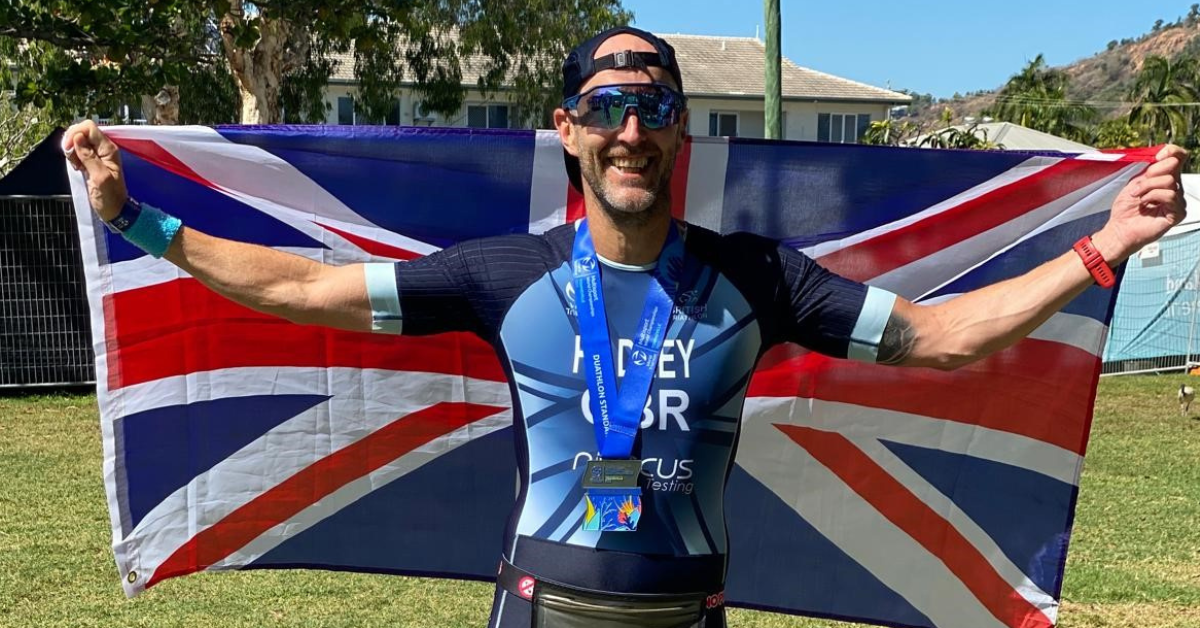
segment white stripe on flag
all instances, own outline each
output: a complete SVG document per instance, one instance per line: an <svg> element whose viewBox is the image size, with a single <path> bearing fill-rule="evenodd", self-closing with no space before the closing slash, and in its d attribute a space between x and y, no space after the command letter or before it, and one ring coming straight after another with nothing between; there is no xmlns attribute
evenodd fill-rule
<svg viewBox="0 0 1200 628"><path fill-rule="evenodd" d="M754 451L756 456L738 457L742 468L780 497L784 503L884 585L896 592L917 610L928 617L935 626L971 626L977 628L1006 628L944 563L905 532L898 528L836 475L792 441L767 424L765 429L743 429L739 449Z"/></svg>
<svg viewBox="0 0 1200 628"><path fill-rule="evenodd" d="M285 542L300 535L313 526L373 492L430 462L456 448L485 435L512 425L511 412L504 411L459 428L397 459L327 495L289 519L274 526L227 558L212 565L211 570L235 569L252 563ZM516 487L514 483L514 497L516 493Z"/></svg>
<svg viewBox="0 0 1200 628"><path fill-rule="evenodd" d="M990 535L965 513L948 497L927 481L878 440L873 438L856 438L851 441L889 474L911 491L918 499L943 518L977 550L1006 582L1032 605L1043 611L1057 608L1057 603L1052 596L1043 591L1016 565L1008 558Z"/></svg>
<svg viewBox="0 0 1200 628"><path fill-rule="evenodd" d="M543 130L536 132L533 165L530 186L529 232L538 234L566 223L566 205L569 182L565 171L562 145L558 132Z"/></svg>
<svg viewBox="0 0 1200 628"><path fill-rule="evenodd" d="M153 141L205 180L223 189L269 201L305 215L324 215L346 223L368 226L377 226L348 208L345 204L287 161L257 146L230 142L215 130L205 127L110 127L105 130L115 139L129 138ZM402 199L396 199L395 211L404 212Z"/></svg>
<svg viewBox="0 0 1200 628"><path fill-rule="evenodd" d="M511 424L509 392L506 383L477 380L456 375L343 368L266 368L218 369L131 386L109 404L102 401L102 416L117 417L160 407L184 404L208 399L277 394L332 394L339 390L355 390L356 395L334 397L286 421L224 459L152 508L131 532L115 545L127 594L136 594L158 566L190 539L265 492L328 455L354 443L398 419L441 402L468 402L505 408L488 419L475 424L470 436L482 435ZM409 454L425 462L468 441L458 432L435 440ZM332 511L309 508L305 525L315 524L317 514L330 515ZM130 584L126 576L133 569L143 577Z"/></svg>
<svg viewBox="0 0 1200 628"><path fill-rule="evenodd" d="M896 221L838 240L821 243L800 250L814 259L858 244L882 235L924 220L1026 178L1037 174L1061 162L1062 158L1040 157L1033 157L1011 169L955 196L936 204L929 208Z"/></svg>
<svg viewBox="0 0 1200 628"><path fill-rule="evenodd" d="M743 435L749 431L766 431L779 438L775 424L801 425L827 431L835 431L852 439L873 438L923 448L970 456L1036 472L1066 484L1077 485L1083 457L1065 449L1033 438L993 429L920 415L829 401L784 397L751 397L746 400L742 428ZM739 465L746 456L738 455Z"/></svg>
<svg viewBox="0 0 1200 628"><path fill-rule="evenodd" d="M685 218L689 223L721 232L726 175L729 155L729 143L727 138L711 137L693 137L689 165L686 197Z"/></svg>
<svg viewBox="0 0 1200 628"><path fill-rule="evenodd" d="M1133 164L1128 168L1055 200L1037 209L922 258L871 279L869 283L918 299L939 289L1027 241L1054 228L1069 222L1108 211L1119 192L1142 164Z"/></svg>

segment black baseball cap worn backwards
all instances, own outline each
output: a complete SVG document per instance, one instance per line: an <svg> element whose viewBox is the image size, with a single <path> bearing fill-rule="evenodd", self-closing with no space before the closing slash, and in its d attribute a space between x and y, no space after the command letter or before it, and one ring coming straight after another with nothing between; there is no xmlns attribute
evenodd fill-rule
<svg viewBox="0 0 1200 628"><path fill-rule="evenodd" d="M632 27L624 26L607 30L580 44L569 53L563 63L563 99L579 94L582 86L597 73L609 69L630 67L637 68L660 67L665 69L674 81L679 92L683 93L683 81L674 48L670 44L651 33ZM605 41L619 34L631 34L652 45L657 52L620 51L595 59L595 52ZM578 158L570 155L564 148L564 158L569 180L576 190L582 192L581 172Z"/></svg>

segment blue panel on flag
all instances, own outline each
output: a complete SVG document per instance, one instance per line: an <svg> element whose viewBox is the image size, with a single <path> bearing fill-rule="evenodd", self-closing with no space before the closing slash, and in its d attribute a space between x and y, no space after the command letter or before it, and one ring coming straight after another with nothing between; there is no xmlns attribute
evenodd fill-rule
<svg viewBox="0 0 1200 628"><path fill-rule="evenodd" d="M113 424L122 444L116 455L123 457L129 516L125 526L130 530L152 509L165 498L197 476L283 422L329 398L321 395L270 395L224 398L155 409L119 418Z"/></svg>
<svg viewBox="0 0 1200 628"><path fill-rule="evenodd" d="M956 504L966 515L989 535L1005 555L1041 589L1057 598L1061 587L1060 573L1065 559L1070 525L1077 492L1076 487L1024 468L959 454L885 441L884 445Z"/></svg>
<svg viewBox="0 0 1200 628"><path fill-rule="evenodd" d="M1097 232L1107 221L1108 213L1089 216L1063 224L1031 238L992 259L929 295L926 299L947 295L964 293L1021 275L1070 250L1076 241L1083 236ZM1069 303L1061 312L1083 316L1103 322L1108 321L1112 292L1094 285Z"/></svg>
<svg viewBox="0 0 1200 628"><path fill-rule="evenodd" d="M815 615L838 619L875 620L895 625L932 627L933 622L855 561L790 508L776 494L736 465L728 479L725 504L730 535L729 574L739 576L757 576L757 580L731 578L727 583L727 599L738 600L739 605L770 610L803 608Z"/></svg>
<svg viewBox="0 0 1200 628"><path fill-rule="evenodd" d="M953 151L788 142L769 142L737 139L730 141L721 231L749 231L781 239L798 248L851 235L899 220L979 185L1029 159L1025 154L974 151ZM792 208L787 212L763 210L780 207Z"/></svg>
<svg viewBox="0 0 1200 628"><path fill-rule="evenodd" d="M325 126L269 130L238 126L217 129L229 141L253 145L281 157L373 224L403 235L440 246L478 237L528 231L535 133L528 131L508 131L438 128Z"/></svg>
<svg viewBox="0 0 1200 628"><path fill-rule="evenodd" d="M396 480L376 489L305 531L288 540L253 563L252 567L315 566L395 573L465 576L494 579L505 526L504 513L511 511L515 498L516 468L512 428L506 428L471 441Z"/></svg>
<svg viewBox="0 0 1200 628"><path fill-rule="evenodd" d="M326 248L322 243L311 238L293 227L230 197L186 178L169 173L139 158L130 152L123 152L122 159L126 172L130 195L142 202L149 204L181 219L184 224L214 236L267 246ZM113 233L104 230L108 251L108 262L113 263L140 258L147 254Z"/></svg>

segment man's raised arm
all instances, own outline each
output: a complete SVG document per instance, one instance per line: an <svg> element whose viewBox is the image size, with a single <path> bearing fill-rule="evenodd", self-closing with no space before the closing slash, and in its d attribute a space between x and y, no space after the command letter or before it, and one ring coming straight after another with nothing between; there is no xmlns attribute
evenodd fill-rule
<svg viewBox="0 0 1200 628"><path fill-rule="evenodd" d="M922 306L898 298L879 344L877 362L889 364L953 369L1012 345L1030 333L1096 281L1080 253L1071 251L1021 276L974 291L936 305ZM1176 146L1166 146L1141 176L1134 179L1121 191L1114 203L1109 221L1091 240L1094 249L1110 267L1116 267L1145 245L1157 239L1183 220L1186 210L1180 179L1186 152Z"/></svg>
<svg viewBox="0 0 1200 628"><path fill-rule="evenodd" d="M150 239L151 251L161 245L161 255L219 294L250 308L302 324L313 324L358 331L370 331L372 327L372 309L366 285L364 264L333 266L269 248L214 237L178 224L165 223L161 228L142 235ZM91 120L70 127L64 135L63 147L72 166L85 173L90 204L102 220L111 224L120 218L128 197L118 148ZM156 217L139 216L139 221Z"/></svg>

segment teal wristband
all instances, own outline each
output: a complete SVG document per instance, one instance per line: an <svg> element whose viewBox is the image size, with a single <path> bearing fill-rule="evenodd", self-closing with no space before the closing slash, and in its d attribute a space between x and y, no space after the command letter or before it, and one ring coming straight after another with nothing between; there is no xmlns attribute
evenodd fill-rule
<svg viewBox="0 0 1200 628"><path fill-rule="evenodd" d="M131 225L122 232L123 237L128 241L156 258L161 258L166 252L177 233L182 227L182 221L175 217L171 216L152 206L142 203L140 207L141 211Z"/></svg>

